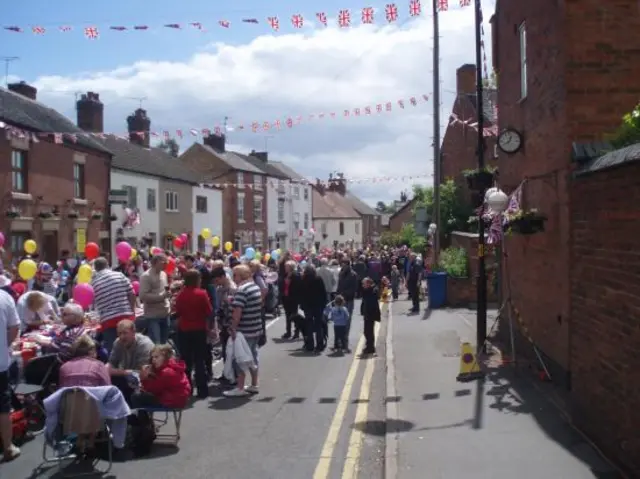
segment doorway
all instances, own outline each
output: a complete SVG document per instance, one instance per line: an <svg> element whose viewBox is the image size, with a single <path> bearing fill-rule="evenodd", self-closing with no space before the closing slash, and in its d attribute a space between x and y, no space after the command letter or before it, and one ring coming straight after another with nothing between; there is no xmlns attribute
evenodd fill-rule
<svg viewBox="0 0 640 479"><path fill-rule="evenodd" d="M43 257L42 260L54 266L58 258L59 251L58 250L58 231L44 231L42 239L42 253Z"/></svg>

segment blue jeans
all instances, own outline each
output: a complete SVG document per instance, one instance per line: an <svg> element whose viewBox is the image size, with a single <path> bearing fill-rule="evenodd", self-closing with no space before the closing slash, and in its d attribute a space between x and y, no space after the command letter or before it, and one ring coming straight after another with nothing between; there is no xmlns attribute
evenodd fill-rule
<svg viewBox="0 0 640 479"><path fill-rule="evenodd" d="M159 318L145 318L146 321L147 335L155 344L166 344L168 340L169 332L169 317L161 317Z"/></svg>

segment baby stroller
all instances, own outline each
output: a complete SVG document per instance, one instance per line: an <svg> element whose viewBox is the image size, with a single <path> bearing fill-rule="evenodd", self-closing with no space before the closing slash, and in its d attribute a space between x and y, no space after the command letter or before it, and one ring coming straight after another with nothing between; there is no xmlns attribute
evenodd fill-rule
<svg viewBox="0 0 640 479"><path fill-rule="evenodd" d="M280 314L279 301L278 272L271 272L266 275L265 281L267 286L267 294L265 300L265 313L277 318Z"/></svg>

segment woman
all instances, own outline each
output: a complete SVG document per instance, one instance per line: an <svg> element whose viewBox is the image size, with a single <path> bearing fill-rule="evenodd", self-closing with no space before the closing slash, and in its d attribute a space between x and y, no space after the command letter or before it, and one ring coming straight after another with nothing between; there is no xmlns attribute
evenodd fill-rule
<svg viewBox="0 0 640 479"><path fill-rule="evenodd" d="M17 308L21 324L22 333L38 329L46 323L58 322L60 315L60 310L56 298L52 296L39 291L30 291L20 297L17 304Z"/></svg>
<svg viewBox="0 0 640 479"><path fill-rule="evenodd" d="M280 290L280 301L283 306L285 312L286 328L286 332L282 335L282 339L287 339L291 338L291 333L293 318L298 312L301 289L301 278L297 270L297 265L295 261L289 259L284 265L284 272L282 282L282 287ZM294 341L300 337L299 324L296 323L293 337Z"/></svg>
<svg viewBox="0 0 640 479"><path fill-rule="evenodd" d="M305 350L310 351L322 352L326 346L326 338L323 314L326 303L327 294L324 283L321 278L317 275L315 267L309 264L305 267L301 283L301 306L304 312L305 318L305 327L303 333L305 337ZM315 334L315 349L314 346L314 332Z"/></svg>
<svg viewBox="0 0 640 479"><path fill-rule="evenodd" d="M71 359L62 365L59 372L59 386L63 388L66 387L94 387L111 385L111 381L109 371L106 365L97 359L97 352L96 345L93 339L86 335L82 335L76 339L71 350Z"/></svg>
<svg viewBox="0 0 640 479"><path fill-rule="evenodd" d="M37 336L34 338L37 343L41 345L43 353L48 354L57 354L60 362L63 363L71 359L73 347L76 340L85 333L84 320L84 312L81 306L75 303L67 303L62 310L61 318L65 328L55 336L51 338L43 336Z"/></svg>

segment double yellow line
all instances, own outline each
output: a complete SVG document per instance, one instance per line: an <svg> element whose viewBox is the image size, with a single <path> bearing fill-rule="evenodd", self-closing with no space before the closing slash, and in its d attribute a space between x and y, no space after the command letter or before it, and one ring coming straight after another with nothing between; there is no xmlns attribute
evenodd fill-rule
<svg viewBox="0 0 640 479"><path fill-rule="evenodd" d="M361 360L354 354L352 362L341 394L317 465L312 479L329 479L331 465L342 427L344 425L348 407L351 402L351 395ZM357 478L364 437L364 433L359 428L353 428L350 435L341 479L353 479ZM367 361L361 383L354 423L362 423L367 420L368 412L369 398L375 363L373 358ZM355 353L362 350L364 346L364 340L362 336L358 343ZM375 336L377 341L380 323L375 323Z"/></svg>

